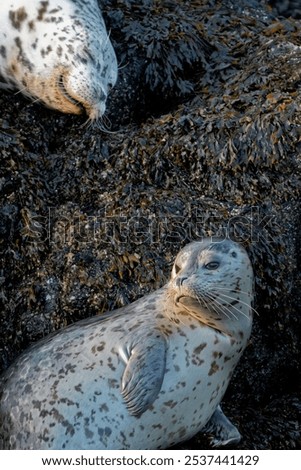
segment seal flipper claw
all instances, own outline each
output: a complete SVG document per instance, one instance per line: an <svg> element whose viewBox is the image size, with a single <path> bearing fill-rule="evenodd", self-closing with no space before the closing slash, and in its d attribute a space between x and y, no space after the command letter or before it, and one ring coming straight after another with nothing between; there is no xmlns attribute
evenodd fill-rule
<svg viewBox="0 0 301 470"><path fill-rule="evenodd" d="M138 337L139 344L136 341L130 352L128 362L122 377L121 392L127 407L130 414L139 417L149 408L157 397L160 391L164 376L166 363L166 338L158 331L154 331L148 336Z"/></svg>
<svg viewBox="0 0 301 470"><path fill-rule="evenodd" d="M218 406L216 410L202 431L208 433L213 434L211 441L212 447L223 447L236 444L240 442L241 436L238 430L229 420L224 414L220 406Z"/></svg>

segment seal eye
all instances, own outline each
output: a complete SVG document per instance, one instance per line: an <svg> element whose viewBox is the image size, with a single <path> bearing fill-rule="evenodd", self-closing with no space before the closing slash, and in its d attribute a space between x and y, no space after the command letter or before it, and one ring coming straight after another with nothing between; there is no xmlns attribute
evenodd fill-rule
<svg viewBox="0 0 301 470"><path fill-rule="evenodd" d="M213 270L217 269L220 265L220 263L216 261L214 261L207 263L205 266L205 268L209 270Z"/></svg>

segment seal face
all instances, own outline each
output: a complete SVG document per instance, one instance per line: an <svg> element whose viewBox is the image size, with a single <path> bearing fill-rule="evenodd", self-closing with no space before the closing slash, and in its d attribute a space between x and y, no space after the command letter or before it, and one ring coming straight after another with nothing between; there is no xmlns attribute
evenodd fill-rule
<svg viewBox="0 0 301 470"><path fill-rule="evenodd" d="M2 88L17 88L30 98L40 100L49 107L68 113L79 114L85 110L91 120L96 119L104 114L107 95L109 90L117 81L117 60L96 0L6 0L0 2L0 74L6 83L1 84Z"/></svg>
<svg viewBox="0 0 301 470"><path fill-rule="evenodd" d="M253 272L247 253L240 245L229 240L205 240L187 245L177 256L170 280L164 287L125 307L101 316L79 322L45 339L24 353L6 372L2 378L2 391L0 409L0 440L3 449L146 449L165 448L189 438L202 429L215 433L214 445L221 445L240 440L238 431L223 414L219 406L233 371L248 341L252 322Z"/></svg>

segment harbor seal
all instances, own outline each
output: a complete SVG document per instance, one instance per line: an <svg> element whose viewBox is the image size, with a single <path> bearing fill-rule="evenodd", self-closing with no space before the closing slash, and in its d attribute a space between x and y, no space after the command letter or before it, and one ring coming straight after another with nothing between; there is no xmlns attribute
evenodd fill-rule
<svg viewBox="0 0 301 470"><path fill-rule="evenodd" d="M66 113L79 114L85 111L91 120L97 119L104 114L108 91L115 85L117 78L117 59L96 0L5 0L0 2L0 74L5 82L0 82L2 88L18 88L21 92L34 100L39 100L49 107Z"/></svg>
<svg viewBox="0 0 301 470"><path fill-rule="evenodd" d="M215 433L214 444L221 445L237 442L240 438L239 432L223 414L219 405L234 369L248 341L252 323L253 271L247 254L243 247L230 240L206 239L186 245L176 257L170 280L164 287L116 311L76 323L43 340L24 353L3 375L0 403L0 437L3 449L153 449L166 448L191 437L203 429Z"/></svg>

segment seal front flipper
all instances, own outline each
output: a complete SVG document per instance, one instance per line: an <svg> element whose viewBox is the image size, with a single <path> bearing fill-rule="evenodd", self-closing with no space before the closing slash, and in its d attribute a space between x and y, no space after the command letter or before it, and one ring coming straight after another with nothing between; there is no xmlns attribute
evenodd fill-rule
<svg viewBox="0 0 301 470"><path fill-rule="evenodd" d="M211 443L213 447L223 447L236 444L240 442L241 436L238 430L229 420L224 414L220 406L218 406L216 410L206 425L201 431L212 434Z"/></svg>
<svg viewBox="0 0 301 470"><path fill-rule="evenodd" d="M121 392L129 412L131 414L138 417L144 413L154 402L160 391L164 376L166 363L166 353L167 345L165 337L157 329L147 335L142 335L137 337L131 347L127 349L127 353L123 348L122 355L127 364L122 379Z"/></svg>

